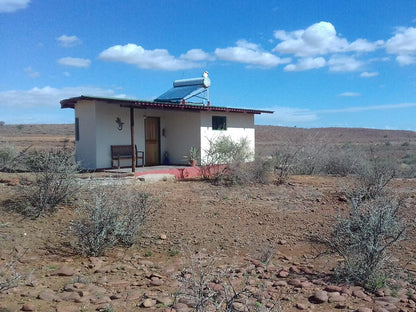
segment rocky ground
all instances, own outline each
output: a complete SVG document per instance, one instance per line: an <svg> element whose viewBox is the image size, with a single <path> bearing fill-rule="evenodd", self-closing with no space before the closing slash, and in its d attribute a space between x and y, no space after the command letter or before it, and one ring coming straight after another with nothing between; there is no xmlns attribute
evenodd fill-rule
<svg viewBox="0 0 416 312"><path fill-rule="evenodd" d="M0 177L0 237L1 241L0 264L4 275L14 271L22 275L18 287L0 292L0 311L190 311L198 298L196 291L201 288L206 289L202 297L216 294L215 301L230 300L235 311L273 311L358 311L363 312L416 311L416 252L415 231L409 230L407 239L393 251L393 261L402 268L389 288L382 289L373 294L366 292L363 288L351 285L335 285L330 279L331 271L340 259L328 256L317 257L321 250L309 240L311 234L325 235L334 220L333 216L347 211L348 205L341 189L347 182L346 178L295 176L283 185L259 185L240 187L214 186L202 181L142 183L131 178L119 178L134 184L138 190L149 192L160 201L160 207L145 226L142 239L130 249L114 248L101 257L82 257L73 252L74 238L67 233L75 208L69 205L61 207L57 214L32 220L6 210L5 202L17 188L22 176L2 173ZM400 179L393 182L394 191L407 197L406 219L415 220L416 179ZM6 264L11 262L13 266L8 272ZM234 290L238 295L231 301Z"/></svg>

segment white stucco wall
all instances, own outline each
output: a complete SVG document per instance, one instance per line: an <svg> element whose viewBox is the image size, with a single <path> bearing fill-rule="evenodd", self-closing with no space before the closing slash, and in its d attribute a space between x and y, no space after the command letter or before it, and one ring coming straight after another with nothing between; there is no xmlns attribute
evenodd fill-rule
<svg viewBox="0 0 416 312"><path fill-rule="evenodd" d="M200 137L201 143L201 158L204 158L209 147L209 142L214 140L222 136L229 136L233 141L238 142L241 138L247 138L252 155L255 153L255 141L254 118L254 114L236 113L208 112L201 112L201 133ZM227 130L212 130L212 116L225 116L227 119Z"/></svg>
<svg viewBox="0 0 416 312"><path fill-rule="evenodd" d="M250 148L254 155L254 114L189 111L176 111L145 109L135 109L135 142L141 152L145 150L145 127L144 120L148 117L160 117L160 161L162 165L165 151L169 153L170 164L188 164L187 159L183 156L187 156L191 147L198 147L202 158L209 145L209 141L222 135L229 136L237 142L242 138L247 138L250 144ZM79 119L79 141L76 141L76 158L84 169L98 169L111 167L111 145L127 145L131 143L130 132L130 109L118 106L118 104L92 101L81 101L76 104L75 111L75 117ZM227 120L227 131L212 130L212 116L225 116ZM117 116L124 123L122 131L118 130L116 121ZM120 166L131 166L131 160L127 159L122 162Z"/></svg>
<svg viewBox="0 0 416 312"><path fill-rule="evenodd" d="M96 169L96 131L95 104L90 102L82 101L76 104L75 114L75 118L78 118L79 122L79 140L75 142L76 156L76 160L82 168L87 169Z"/></svg>
<svg viewBox="0 0 416 312"><path fill-rule="evenodd" d="M188 156L191 147L195 147L200 148L200 112L164 111L165 120L166 150L169 155L170 164L188 164L188 160L183 156Z"/></svg>

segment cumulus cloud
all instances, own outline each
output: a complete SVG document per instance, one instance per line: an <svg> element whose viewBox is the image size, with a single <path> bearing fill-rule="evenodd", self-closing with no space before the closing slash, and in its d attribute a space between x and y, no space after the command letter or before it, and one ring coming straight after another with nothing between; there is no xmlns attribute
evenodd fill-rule
<svg viewBox="0 0 416 312"><path fill-rule="evenodd" d="M284 70L287 71L301 71L319 68L323 67L326 65L326 61L323 57L319 57L315 58L310 57L308 58L303 58L299 60L297 64L290 64L286 66L285 66Z"/></svg>
<svg viewBox="0 0 416 312"><path fill-rule="evenodd" d="M82 44L82 42L78 37L74 35L74 36L61 35L60 37L56 38L60 46L65 47L73 47Z"/></svg>
<svg viewBox="0 0 416 312"><path fill-rule="evenodd" d="M10 13L18 10L27 8L27 7L31 0L1 0L0 3L0 13Z"/></svg>
<svg viewBox="0 0 416 312"><path fill-rule="evenodd" d="M356 92L344 92L340 94L339 95L339 96L346 97L356 97L361 96L361 94Z"/></svg>
<svg viewBox="0 0 416 312"><path fill-rule="evenodd" d="M364 71L366 72L362 72L360 75L361 77L368 78L374 77L379 75L379 73L377 72L370 72Z"/></svg>
<svg viewBox="0 0 416 312"><path fill-rule="evenodd" d="M199 63L185 58L176 58L169 53L167 49L161 49L147 50L138 45L129 43L123 46L121 45L115 45L103 51L99 54L99 59L107 61L121 62L138 66L140 68L147 69L164 70L173 71L194 68L203 66ZM201 57L201 50L195 50L184 56L195 57Z"/></svg>
<svg viewBox="0 0 416 312"><path fill-rule="evenodd" d="M290 58L285 58L283 59L273 54L268 52L262 51L259 45L252 43L248 42L245 40L238 40L235 47L217 48L214 52L217 58L223 60L227 61L243 63L257 66L267 68L273 67L290 62Z"/></svg>
<svg viewBox="0 0 416 312"><path fill-rule="evenodd" d="M27 90L14 90L0 91L0 107L2 107L2 119L8 123L50 123L73 122L73 110L62 110L60 107L60 101L63 99L83 95L122 98L126 98L126 95L118 93L111 89L104 89L93 86L81 86L73 87L55 88L48 86L43 87L37 87ZM19 114L16 116L16 110L19 110Z"/></svg>
<svg viewBox="0 0 416 312"><path fill-rule="evenodd" d="M65 57L58 60L58 63L62 65L69 66L77 67L81 67L85 68L90 66L91 61L89 59L77 58L69 57Z"/></svg>
<svg viewBox="0 0 416 312"><path fill-rule="evenodd" d="M125 98L125 94L117 94L113 89L103 89L98 87L84 86L73 87L55 88L48 86L40 88L38 86L28 90L16 90L0 91L0 104L2 107L19 108L26 108L59 107L59 102L63 99L83 95L88 95L108 97L116 97Z"/></svg>
<svg viewBox="0 0 416 312"><path fill-rule="evenodd" d="M360 61L351 56L339 55L334 55L329 59L327 63L329 67L329 70L335 72L346 72L359 70L363 65L364 64Z"/></svg>
<svg viewBox="0 0 416 312"><path fill-rule="evenodd" d="M274 37L282 41L273 49L274 52L278 52L284 54L294 54L295 56L304 57L344 52L370 52L382 46L383 41L369 42L365 39L358 39L350 44L345 38L338 36L335 28L331 23L322 21L310 26L304 30L298 30L291 32L287 32L283 30L278 30L274 32Z"/></svg>
<svg viewBox="0 0 416 312"><path fill-rule="evenodd" d="M396 29L395 35L386 42L386 51L391 54L397 54L396 61L401 65L408 65L416 63L416 28L412 27L404 28L406 27L400 27Z"/></svg>

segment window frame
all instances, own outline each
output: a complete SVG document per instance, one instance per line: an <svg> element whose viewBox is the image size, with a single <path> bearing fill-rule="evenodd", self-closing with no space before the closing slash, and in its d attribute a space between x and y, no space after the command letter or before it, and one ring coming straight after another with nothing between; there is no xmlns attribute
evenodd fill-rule
<svg viewBox="0 0 416 312"><path fill-rule="evenodd" d="M212 116L212 130L217 131L226 131L227 129L227 116L221 116L216 115Z"/></svg>

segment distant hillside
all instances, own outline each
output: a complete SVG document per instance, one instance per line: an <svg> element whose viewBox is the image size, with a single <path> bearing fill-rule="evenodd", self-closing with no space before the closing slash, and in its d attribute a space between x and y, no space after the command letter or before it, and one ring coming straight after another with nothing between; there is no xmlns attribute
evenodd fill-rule
<svg viewBox="0 0 416 312"><path fill-rule="evenodd" d="M255 126L256 132L256 143L258 146L275 145L286 143L301 144L316 140L332 144L347 144L345 143L359 144L380 143L393 145L407 143L414 145L416 144L416 131L365 129L363 128L315 128L309 129L289 127L271 126L259 126ZM19 145L30 144L31 138L37 143L42 140L59 141L74 141L74 124L35 124L9 125L5 125L0 125L0 142L15 142Z"/></svg>
<svg viewBox="0 0 416 312"><path fill-rule="evenodd" d="M386 143L388 142L392 144L408 142L409 143L416 142L416 132L412 131L396 130L384 130L360 128L315 128L309 129L288 127L270 126L255 126L256 132L256 143L285 143L289 142L296 143L303 143L312 140L323 140L328 143L335 144L339 144L352 143L357 144L380 143Z"/></svg>

